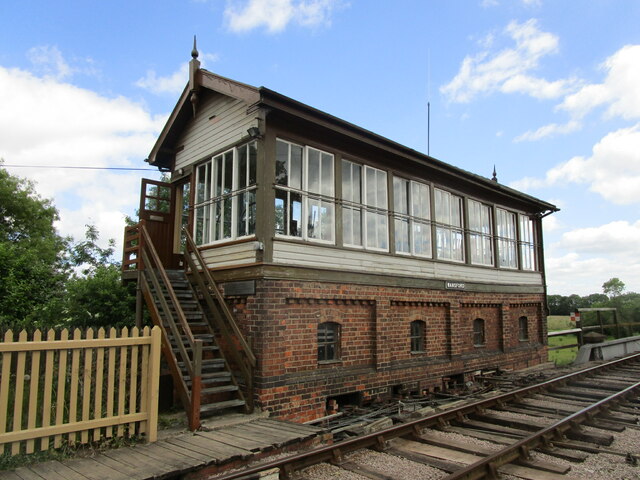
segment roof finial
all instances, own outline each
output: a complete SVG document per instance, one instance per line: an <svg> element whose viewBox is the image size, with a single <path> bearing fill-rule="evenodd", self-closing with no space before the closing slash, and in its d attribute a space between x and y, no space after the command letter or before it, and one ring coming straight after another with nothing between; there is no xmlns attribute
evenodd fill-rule
<svg viewBox="0 0 640 480"><path fill-rule="evenodd" d="M498 182L496 170L495 164L494 163L493 172L493 176L491 180L495 182Z"/></svg>
<svg viewBox="0 0 640 480"><path fill-rule="evenodd" d="M191 55L194 60L198 58L199 54L196 44L196 35L194 35L193 48L191 54Z"/></svg>

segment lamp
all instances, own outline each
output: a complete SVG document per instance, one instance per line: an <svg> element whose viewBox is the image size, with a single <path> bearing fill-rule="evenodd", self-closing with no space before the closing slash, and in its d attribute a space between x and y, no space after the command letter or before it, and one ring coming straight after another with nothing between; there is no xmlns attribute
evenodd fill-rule
<svg viewBox="0 0 640 480"><path fill-rule="evenodd" d="M250 137L254 139L261 138L260 130L258 127L254 126L251 127L246 130Z"/></svg>

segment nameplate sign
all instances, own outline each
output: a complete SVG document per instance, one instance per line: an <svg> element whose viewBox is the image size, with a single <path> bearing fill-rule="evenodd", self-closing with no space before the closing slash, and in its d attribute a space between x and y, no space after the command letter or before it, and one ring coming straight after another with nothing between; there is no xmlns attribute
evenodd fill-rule
<svg viewBox="0 0 640 480"><path fill-rule="evenodd" d="M451 290L465 290L466 286L467 285L463 282L458 282L446 281L445 284L445 288Z"/></svg>
<svg viewBox="0 0 640 480"><path fill-rule="evenodd" d="M223 284L224 296L250 295L255 295L256 286L255 284L255 280L249 280L247 281L242 281L228 282Z"/></svg>

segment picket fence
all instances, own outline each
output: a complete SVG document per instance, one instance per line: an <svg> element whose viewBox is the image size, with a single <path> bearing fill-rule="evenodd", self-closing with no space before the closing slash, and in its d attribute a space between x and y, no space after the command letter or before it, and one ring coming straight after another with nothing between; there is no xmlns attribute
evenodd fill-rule
<svg viewBox="0 0 640 480"><path fill-rule="evenodd" d="M73 445L95 442L108 438L144 435L149 443L157 439L157 422L161 332L158 327L142 329L103 330L74 330L71 338L68 330L48 330L45 339L38 329L31 335L22 330L15 339L13 331L7 331L0 344L0 453L19 454L60 447L66 442Z"/></svg>

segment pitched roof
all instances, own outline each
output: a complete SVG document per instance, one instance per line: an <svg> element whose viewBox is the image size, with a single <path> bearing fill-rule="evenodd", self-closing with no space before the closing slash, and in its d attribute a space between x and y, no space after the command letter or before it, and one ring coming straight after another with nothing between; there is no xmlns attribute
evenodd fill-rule
<svg viewBox="0 0 640 480"><path fill-rule="evenodd" d="M147 161L160 169L169 169L172 163L176 141L188 122L193 116L193 103L198 101L198 86L244 101L248 107L265 107L271 110L277 110L314 123L357 140L371 144L381 149L410 159L446 174L460 177L482 189L514 198L533 206L540 212L554 212L560 210L554 205L498 183L487 178L459 168L400 144L380 135L264 87L255 87L229 79L200 68L193 68L189 84L185 88L155 144Z"/></svg>

